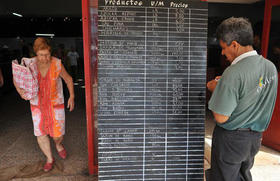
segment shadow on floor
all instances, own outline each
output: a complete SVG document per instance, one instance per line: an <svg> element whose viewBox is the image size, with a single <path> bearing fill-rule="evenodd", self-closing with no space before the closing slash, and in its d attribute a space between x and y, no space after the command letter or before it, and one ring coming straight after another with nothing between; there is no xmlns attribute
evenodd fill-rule
<svg viewBox="0 0 280 181"><path fill-rule="evenodd" d="M16 178L27 178L40 177L44 176L44 177L56 175L60 175L63 173L64 167L63 162L59 161L56 161L54 165L54 167L51 171L47 173L42 170L43 166L45 162L43 161L40 161L36 162L32 163L34 164L26 165L18 165L11 167L0 169L0 181L5 181L10 180Z"/></svg>

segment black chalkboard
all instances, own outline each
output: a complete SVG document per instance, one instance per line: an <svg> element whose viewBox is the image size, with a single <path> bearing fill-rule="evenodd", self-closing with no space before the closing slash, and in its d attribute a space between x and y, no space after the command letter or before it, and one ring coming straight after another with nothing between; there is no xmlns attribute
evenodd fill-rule
<svg viewBox="0 0 280 181"><path fill-rule="evenodd" d="M178 180L203 180L205 100L206 66L207 32L208 7L206 2L181 0L167 1L141 0L99 0L98 17L98 110L98 120L99 142L98 146L99 180L155 180L162 181L167 180L171 181Z"/></svg>

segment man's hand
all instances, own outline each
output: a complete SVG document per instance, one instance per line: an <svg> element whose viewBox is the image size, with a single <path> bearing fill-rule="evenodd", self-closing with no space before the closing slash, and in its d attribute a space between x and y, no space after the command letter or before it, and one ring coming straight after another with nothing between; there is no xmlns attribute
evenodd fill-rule
<svg viewBox="0 0 280 181"><path fill-rule="evenodd" d="M225 123L229 118L230 117L225 115L219 114L217 113L212 111L214 117L216 121L217 122L221 124Z"/></svg>
<svg viewBox="0 0 280 181"><path fill-rule="evenodd" d="M218 82L221 77L222 76L217 76L216 78L212 80L207 83L207 87L210 92L213 92L215 89Z"/></svg>

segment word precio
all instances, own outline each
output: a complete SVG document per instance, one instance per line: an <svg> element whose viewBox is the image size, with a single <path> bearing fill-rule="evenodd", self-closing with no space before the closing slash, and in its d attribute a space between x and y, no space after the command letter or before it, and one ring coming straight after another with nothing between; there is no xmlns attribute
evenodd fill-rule
<svg viewBox="0 0 280 181"><path fill-rule="evenodd" d="M187 4L180 2L181 3L170 2L170 7L177 8L188 8L188 4Z"/></svg>

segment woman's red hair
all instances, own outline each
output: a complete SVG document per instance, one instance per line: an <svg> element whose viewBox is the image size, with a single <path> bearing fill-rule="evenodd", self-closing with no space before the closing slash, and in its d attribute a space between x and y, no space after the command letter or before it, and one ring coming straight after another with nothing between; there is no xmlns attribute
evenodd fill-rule
<svg viewBox="0 0 280 181"><path fill-rule="evenodd" d="M51 47L48 40L44 38L41 37L37 38L34 42L33 49L36 54L39 50L46 50L46 49L50 51L51 51Z"/></svg>

